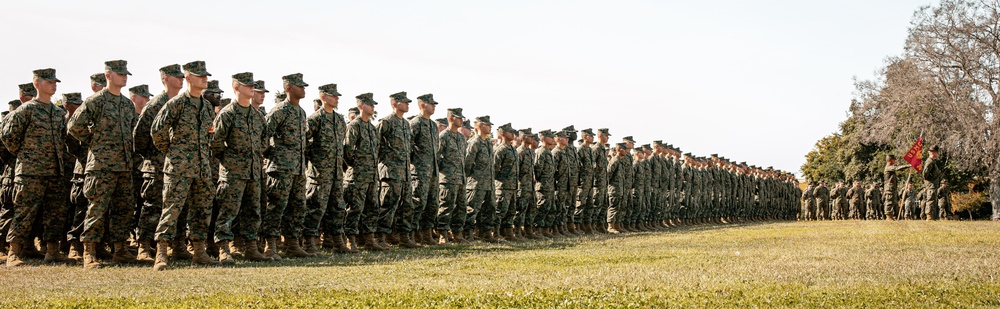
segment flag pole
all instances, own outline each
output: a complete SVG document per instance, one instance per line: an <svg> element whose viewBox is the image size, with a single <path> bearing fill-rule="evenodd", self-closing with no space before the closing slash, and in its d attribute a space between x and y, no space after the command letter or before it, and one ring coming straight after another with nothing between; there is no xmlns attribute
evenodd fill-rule
<svg viewBox="0 0 1000 309"><path fill-rule="evenodd" d="M901 200L899 204L901 206L897 214L897 220L901 220L902 214L903 212L904 214L904 209L906 206L905 200ZM915 167L912 169L908 169L908 175L905 183L904 182L904 187L905 189L905 185L910 183L911 178L913 170L913 169L917 169ZM920 134L918 138L918 140L922 140L922 137L924 133L924 130L922 129ZM899 195L902 197L902 194Z"/></svg>

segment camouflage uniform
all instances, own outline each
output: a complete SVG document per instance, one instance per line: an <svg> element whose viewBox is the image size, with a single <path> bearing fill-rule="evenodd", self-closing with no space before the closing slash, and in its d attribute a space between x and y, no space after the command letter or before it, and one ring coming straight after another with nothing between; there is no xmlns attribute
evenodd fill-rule
<svg viewBox="0 0 1000 309"><path fill-rule="evenodd" d="M490 225L494 227L509 228L513 227L517 191L518 185L518 155L513 145L506 143L502 143L494 150L493 159L493 168L495 176L496 205L496 209L493 221ZM511 131L509 124L506 127Z"/></svg>
<svg viewBox="0 0 1000 309"><path fill-rule="evenodd" d="M437 148L440 142L436 122L418 115L409 122L412 134L410 160L413 166L414 173L412 198L413 216L411 221L415 230L428 230L434 228L438 210L437 203L439 192L438 184L439 180L438 173L438 155ZM431 94L426 94L418 97L418 101L438 105Z"/></svg>
<svg viewBox="0 0 1000 309"><path fill-rule="evenodd" d="M608 196L608 169L609 163L608 159L607 148L603 145L599 143L595 143L590 146L593 157L594 165L594 172L593 176L594 180L593 188L591 192L593 206L589 215L589 222L603 224L607 222Z"/></svg>
<svg viewBox="0 0 1000 309"><path fill-rule="evenodd" d="M256 240L261 221L260 202L261 182L263 178L263 153L269 139L265 117L250 107L245 107L235 103L222 108L212 124L214 131L211 143L211 154L220 161L219 184L216 192L219 209L214 238L214 242L233 240L236 235L245 240ZM237 216L242 219L236 221Z"/></svg>
<svg viewBox="0 0 1000 309"><path fill-rule="evenodd" d="M538 213L538 205L535 201L534 190L535 185L534 180L534 170L535 160L533 151L523 143L516 151L518 166L518 189L516 199L516 205L514 211L514 215L512 224L516 226L531 226L534 218Z"/></svg>
<svg viewBox="0 0 1000 309"><path fill-rule="evenodd" d="M534 177L535 175L535 194L537 206L537 212L533 223L535 227L546 228L553 227L552 219L557 208L555 195L556 185L556 168L555 159L551 150L543 145L536 149L535 154ZM547 135L546 131L538 133L541 135Z"/></svg>
<svg viewBox="0 0 1000 309"><path fill-rule="evenodd" d="M209 225L215 188L211 185L210 132L214 111L212 105L202 97L195 97L189 92L184 92L167 101L154 119L150 129L153 145L164 155L163 178L163 206L155 237L156 242L173 240L178 228L178 220L182 209L187 208L188 238L193 241L209 241Z"/></svg>
<svg viewBox="0 0 1000 309"><path fill-rule="evenodd" d="M588 145L583 145L577 149L577 156L579 164L578 190L575 192L577 201L573 215L574 223L579 224L588 224L593 222L591 216L594 205L593 198L593 191L595 172L595 155L592 148Z"/></svg>
<svg viewBox="0 0 1000 309"><path fill-rule="evenodd" d="M86 242L97 242L102 240L106 222L109 229L106 241L117 242L126 240L132 227L129 226L134 209L134 201L132 177L133 144L132 131L137 121L133 103L126 96L113 94L106 88L85 100L68 122L68 133L88 147L86 156L85 177L83 187L84 196L89 200L81 241Z"/></svg>
<svg viewBox="0 0 1000 309"><path fill-rule="evenodd" d="M292 103L287 100L277 104L267 115L268 131L272 134L270 142L265 151L264 156L268 161L266 168L267 173L265 190L268 201L267 206L262 213L262 221L261 232L265 238L274 238L281 236L297 239L301 237L302 227L306 212L305 197L306 145L307 118L304 110L297 104Z"/></svg>
<svg viewBox="0 0 1000 309"><path fill-rule="evenodd" d="M631 168L623 156L616 156L612 157L608 164L606 173L608 181L608 185L607 194L609 199L607 219L607 223L619 223L623 222L622 209L625 199L630 198L630 191L629 193L626 186L627 182L628 172Z"/></svg>
<svg viewBox="0 0 1000 309"><path fill-rule="evenodd" d="M23 243L33 241L29 236L37 217L42 224L43 230L42 240L48 242L57 242L63 239L68 205L68 188L65 184L63 175L65 171L67 152L65 140L66 128L64 121L65 111L49 103L32 100L23 104L8 116L8 120L4 121L0 138L8 150L17 157L15 168L15 188L13 216L6 240L12 243Z"/></svg>
<svg viewBox="0 0 1000 309"><path fill-rule="evenodd" d="M478 226L480 230L487 231L493 228L496 204L493 197L494 191L493 148L491 140L474 135L469 139L464 168L467 181L466 185L467 215L464 225L466 231ZM482 123L485 119L488 124L488 118L480 117L476 119Z"/></svg>
<svg viewBox="0 0 1000 309"><path fill-rule="evenodd" d="M344 230L347 235L370 234L375 233L377 229L378 209L376 201L378 175L376 162L379 149L379 140L376 128L368 121L363 120L360 115L347 125L347 131L344 145L343 156L348 168L345 174L345 195L348 212ZM372 101L369 96L361 95L358 99L365 102Z"/></svg>
<svg viewBox="0 0 1000 309"><path fill-rule="evenodd" d="M343 173L344 169L343 148L347 125L343 116L334 111L328 112L322 109L310 115L307 121L308 125L306 137L306 156L309 163L307 173L309 179L306 188L306 198L308 210L304 225L304 234L308 237L318 237L322 225L326 235L344 235L344 224L347 214L344 203L343 190Z"/></svg>
<svg viewBox="0 0 1000 309"><path fill-rule="evenodd" d="M376 128L379 139L378 165L379 177L381 181L381 194L378 223L378 232L383 234L398 233L407 233L413 231L411 220L413 216L412 197L412 188L409 175L410 144L412 140L412 134L409 123L404 119L393 113L382 119ZM409 101L403 92L401 98L397 92L394 99Z"/></svg>
<svg viewBox="0 0 1000 309"><path fill-rule="evenodd" d="M437 231L452 231L459 232L464 231L465 226L466 212L463 206L465 197L465 167L466 141L461 133L448 130L440 132L439 137L440 142L437 148L438 162L440 162L440 197L437 214Z"/></svg>
<svg viewBox="0 0 1000 309"><path fill-rule="evenodd" d="M153 121L162 108L170 98L166 91L153 97L140 114L138 121L133 133L134 144L134 152L144 157L140 170L142 174L142 183L141 196L143 200L143 205L138 222L138 239L145 241L153 240L162 211L163 176L162 171L164 156L153 144L152 137L150 132ZM182 221L177 224L186 225L186 220Z"/></svg>
<svg viewBox="0 0 1000 309"><path fill-rule="evenodd" d="M576 153L568 145L561 148L557 146L552 150L552 154L554 161L555 172L554 176L555 182L555 188L554 192L555 202L555 207L549 215L549 220L552 221L553 225L558 226L566 224L567 213L576 208L570 206L571 200L569 197L571 194L571 165L574 165L572 158ZM565 132L559 132L560 137Z"/></svg>

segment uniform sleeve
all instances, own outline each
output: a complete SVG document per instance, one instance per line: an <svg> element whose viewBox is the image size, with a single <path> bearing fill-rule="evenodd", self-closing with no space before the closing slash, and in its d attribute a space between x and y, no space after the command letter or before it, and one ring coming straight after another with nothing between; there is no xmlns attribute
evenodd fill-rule
<svg viewBox="0 0 1000 309"><path fill-rule="evenodd" d="M476 168L475 163L475 159L478 154L479 147L478 143L481 141L477 138L479 137L474 137L476 140L470 143L469 143L464 161L465 175L472 175Z"/></svg>
<svg viewBox="0 0 1000 309"><path fill-rule="evenodd" d="M166 104L158 113L151 126L151 136L154 146L164 154L168 152L170 145L170 133L171 129L175 123L179 114L180 104L175 100L169 100Z"/></svg>
<svg viewBox="0 0 1000 309"><path fill-rule="evenodd" d="M96 99L88 98L75 112L69 121L67 127L68 134L72 136L86 146L90 144L90 140L92 133L90 126L96 113L95 114L95 109L99 109L99 103Z"/></svg>
<svg viewBox="0 0 1000 309"><path fill-rule="evenodd" d="M358 126L356 125L348 125L343 147L343 156L345 163L349 166L355 166L355 153L357 141L359 137Z"/></svg>
<svg viewBox="0 0 1000 309"><path fill-rule="evenodd" d="M273 153L275 144L279 143L279 138L275 135L277 135L277 129L284 121L284 113L280 112L281 109L275 108L267 115L266 120L266 126L270 136L266 145L264 153L264 157L271 160L271 154Z"/></svg>
<svg viewBox="0 0 1000 309"><path fill-rule="evenodd" d="M2 128L0 131L0 139L10 153L16 156L20 149L23 141L24 132L29 124L28 123L26 113L28 113L24 108L19 108L9 115L7 121L4 121Z"/></svg>
<svg viewBox="0 0 1000 309"><path fill-rule="evenodd" d="M221 160L223 156L226 146L226 141L230 132L229 113L224 112L218 115L213 122L214 133L211 138L210 149L212 155Z"/></svg>
<svg viewBox="0 0 1000 309"><path fill-rule="evenodd" d="M306 160L309 162L314 162L316 155L315 155L319 148L318 144L320 140L319 136L322 111L318 111L319 114L313 114L321 117L307 117L306 138Z"/></svg>
<svg viewBox="0 0 1000 309"><path fill-rule="evenodd" d="M145 157L149 156L156 149L153 144L150 132L152 123L156 115L151 111L158 108L156 107L162 104L153 103L153 104L145 106L133 131L134 151Z"/></svg>

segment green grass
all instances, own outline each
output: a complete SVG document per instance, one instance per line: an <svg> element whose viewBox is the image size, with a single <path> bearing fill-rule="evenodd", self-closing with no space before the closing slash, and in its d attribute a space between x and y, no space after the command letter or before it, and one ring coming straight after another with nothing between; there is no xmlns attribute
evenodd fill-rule
<svg viewBox="0 0 1000 309"><path fill-rule="evenodd" d="M80 266L32 266L0 270L0 307L337 307L546 307L591 308L652 307L1000 307L1000 224L992 222L841 222L795 222L687 227L660 233L584 237L504 245L480 244L290 260L277 263L238 262L237 266L205 268L175 261L168 272L153 272L150 265L113 267L87 272Z"/></svg>

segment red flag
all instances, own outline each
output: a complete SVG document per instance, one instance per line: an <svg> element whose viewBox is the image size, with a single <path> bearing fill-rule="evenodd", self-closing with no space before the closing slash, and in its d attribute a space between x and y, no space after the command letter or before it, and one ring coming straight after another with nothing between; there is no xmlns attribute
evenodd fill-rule
<svg viewBox="0 0 1000 309"><path fill-rule="evenodd" d="M918 172L922 172L922 152L923 140L921 135L918 139L907 153L903 158L906 161Z"/></svg>

